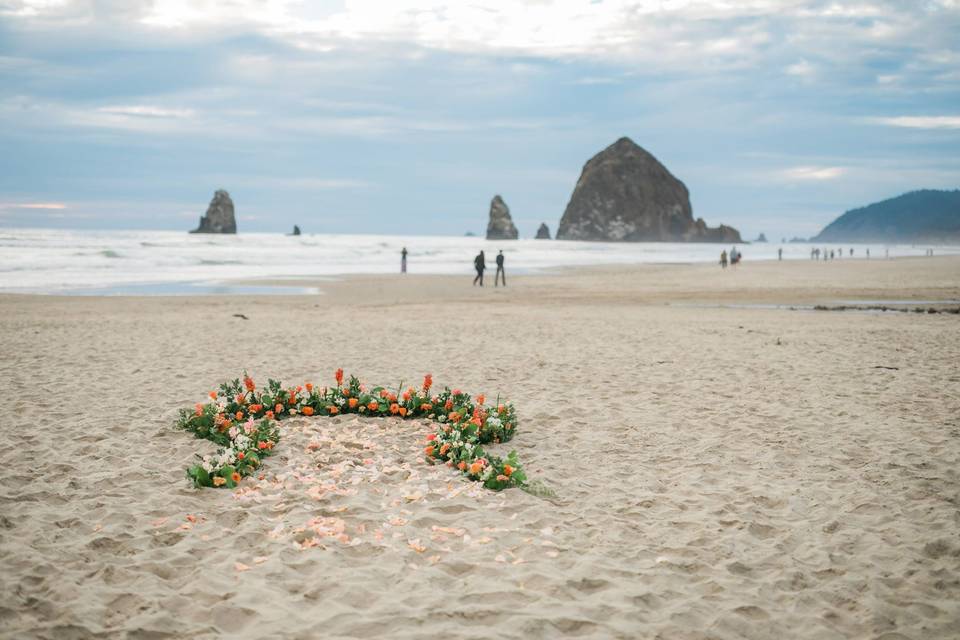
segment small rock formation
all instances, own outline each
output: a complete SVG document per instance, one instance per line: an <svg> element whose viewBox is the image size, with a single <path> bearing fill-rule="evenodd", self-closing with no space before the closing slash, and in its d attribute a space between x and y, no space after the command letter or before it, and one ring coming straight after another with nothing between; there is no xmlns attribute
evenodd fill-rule
<svg viewBox="0 0 960 640"><path fill-rule="evenodd" d="M768 241L764 233L760 233L756 240L754 242L760 243L764 243L768 242Z"/></svg>
<svg viewBox="0 0 960 640"><path fill-rule="evenodd" d="M489 240L518 239L518 232L510 215L509 209L503 200L500 195L495 195L491 202L489 216L486 238Z"/></svg>
<svg viewBox="0 0 960 640"><path fill-rule="evenodd" d="M293 236L297 236L301 235L301 231L298 225L294 225L292 234Z"/></svg>
<svg viewBox="0 0 960 640"><path fill-rule="evenodd" d="M541 224L537 231L536 235L536 239L551 239L550 231L546 223L541 223Z"/></svg>
<svg viewBox="0 0 960 640"><path fill-rule="evenodd" d="M556 239L607 241L742 242L739 232L734 228L723 225L717 228L708 228L702 217L694 220L687 189L683 183L672 175L655 157L628 138L623 137L596 155L586 163L561 220Z"/></svg>
<svg viewBox="0 0 960 640"><path fill-rule="evenodd" d="M190 233L210 233L233 234L237 233L235 216L234 205L228 193L224 190L217 190L209 205L205 215L201 217L199 227Z"/></svg>

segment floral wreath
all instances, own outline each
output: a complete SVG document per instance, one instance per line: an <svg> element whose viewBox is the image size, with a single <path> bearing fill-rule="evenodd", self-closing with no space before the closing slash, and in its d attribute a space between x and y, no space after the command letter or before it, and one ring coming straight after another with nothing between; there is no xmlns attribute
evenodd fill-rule
<svg viewBox="0 0 960 640"><path fill-rule="evenodd" d="M488 407L482 394L474 399L457 389L447 388L431 396L432 376L427 374L420 389L410 388L394 393L380 386L369 389L352 375L344 385L343 369L335 371L336 387L318 388L309 383L286 390L280 382L270 379L265 389L258 391L254 381L244 372L243 378L221 384L218 390L209 392L210 402L196 404L193 410L182 409L176 426L221 446L214 455L196 456L200 461L187 469L187 475L197 487L235 487L243 477L251 475L272 452L280 437L279 421L294 416L330 416L353 413L369 416L394 416L403 419L430 419L437 423L435 432L428 435L424 453L429 463L443 462L490 489L497 490L525 485L526 477L514 450L505 458L487 454L481 445L510 441L516 429L516 413L512 404L499 402Z"/></svg>

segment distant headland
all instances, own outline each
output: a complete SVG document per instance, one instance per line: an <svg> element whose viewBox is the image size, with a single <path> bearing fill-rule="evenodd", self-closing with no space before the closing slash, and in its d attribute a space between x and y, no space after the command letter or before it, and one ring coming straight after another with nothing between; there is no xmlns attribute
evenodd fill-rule
<svg viewBox="0 0 960 640"><path fill-rule="evenodd" d="M849 210L828 225L816 236L811 238L811 242L876 242L899 243L928 242L943 243L960 241L960 190L933 190L928 189L914 191L860 208Z"/></svg>

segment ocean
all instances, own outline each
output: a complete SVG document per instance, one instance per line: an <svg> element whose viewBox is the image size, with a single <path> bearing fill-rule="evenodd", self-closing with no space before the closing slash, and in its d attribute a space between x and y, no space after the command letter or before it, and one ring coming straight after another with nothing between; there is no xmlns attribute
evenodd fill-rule
<svg viewBox="0 0 960 640"><path fill-rule="evenodd" d="M498 250L503 249L509 274L530 273L556 267L649 263L702 263L718 261L720 252L733 245L690 243L604 243L536 240L494 241L471 237L304 234L297 237L271 233L243 233L236 235L193 235L183 232L153 231L103 231L0 228L0 291L10 293L105 295L150 295L292 293L320 293L313 286L297 286L296 279L333 278L340 275L399 273L401 248L408 248L408 272L414 274L471 274L474 255L483 249L491 266ZM745 260L777 260L777 249L782 247L784 260L809 260L812 246L843 250L845 261L852 246L855 259L865 259L868 247L872 258L924 256L929 246L753 243L737 245ZM257 286L254 281L264 279L292 280L289 287ZM935 255L960 254L960 246L934 247Z"/></svg>

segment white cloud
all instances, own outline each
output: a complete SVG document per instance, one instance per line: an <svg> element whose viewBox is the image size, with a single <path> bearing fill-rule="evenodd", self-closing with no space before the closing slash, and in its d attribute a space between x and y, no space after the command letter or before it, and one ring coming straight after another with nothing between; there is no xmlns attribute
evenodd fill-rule
<svg viewBox="0 0 960 640"><path fill-rule="evenodd" d="M798 166L779 171L778 175L789 180L804 181L815 181L832 180L840 177L846 173L846 169L842 167Z"/></svg>
<svg viewBox="0 0 960 640"><path fill-rule="evenodd" d="M51 202L30 202L28 203L0 203L0 209L6 210L15 209L53 210L62 210L67 208L67 205L63 203Z"/></svg>
<svg viewBox="0 0 960 640"><path fill-rule="evenodd" d="M147 105L133 105L131 106L107 106L98 108L97 111L101 113L124 116L144 117L155 118L173 118L177 119L186 118L190 118L195 115L195 111L191 109L181 109Z"/></svg>
<svg viewBox="0 0 960 640"><path fill-rule="evenodd" d="M905 128L926 129L960 129L960 115L954 116L905 116L887 117L869 118L868 121L872 123Z"/></svg>
<svg viewBox="0 0 960 640"><path fill-rule="evenodd" d="M785 70L787 74L797 76L803 78L808 78L814 75L815 71L815 67L806 60L801 60L789 66Z"/></svg>

